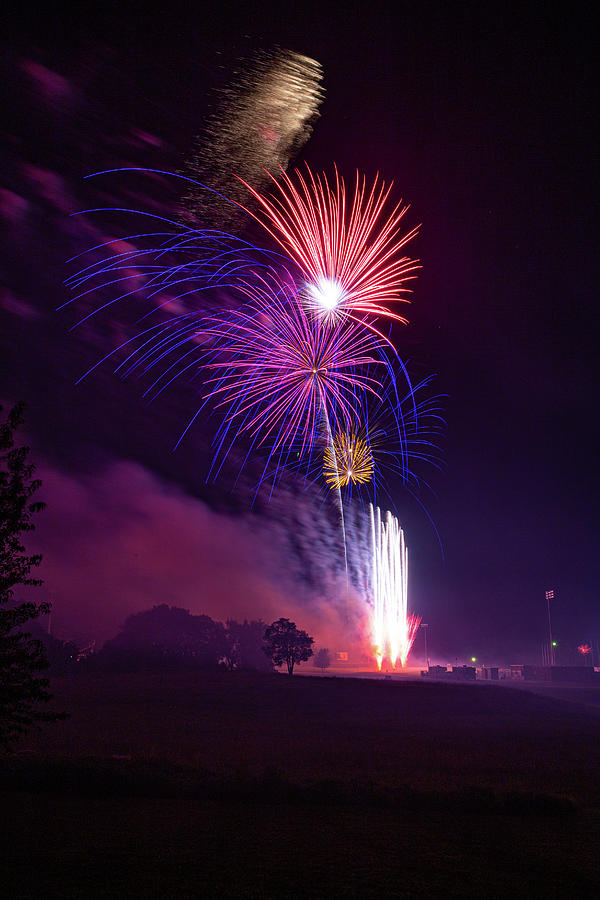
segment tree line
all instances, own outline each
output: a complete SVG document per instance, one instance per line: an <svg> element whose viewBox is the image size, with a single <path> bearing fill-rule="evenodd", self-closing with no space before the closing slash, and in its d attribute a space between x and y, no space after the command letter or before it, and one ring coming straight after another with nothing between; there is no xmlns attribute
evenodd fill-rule
<svg viewBox="0 0 600 900"><path fill-rule="evenodd" d="M219 667L236 670L274 671L275 667L285 666L290 675L298 663L309 659L313 654L313 639L288 619L282 618L268 625L262 620L228 620L224 624L204 614L195 615L182 608L161 604L128 617L117 636L107 641L98 652L82 653L72 641L62 641L32 626L36 638L44 646L51 674L62 675L89 670L128 672L159 669L207 669Z"/></svg>
<svg viewBox="0 0 600 900"><path fill-rule="evenodd" d="M312 658L314 667L324 670L331 666L331 658L328 648L312 649L313 639L288 619L282 618L268 626L262 619L238 621L229 619L224 624L205 615L194 615L185 609L163 604L130 616L117 636L107 641L98 653L91 647L81 649L72 641L60 640L35 624L28 626L34 638L43 645L49 674L59 676L88 671L111 671L128 672L157 669L204 669L218 667L236 670L274 671L276 667L284 666L291 675L297 663Z"/></svg>

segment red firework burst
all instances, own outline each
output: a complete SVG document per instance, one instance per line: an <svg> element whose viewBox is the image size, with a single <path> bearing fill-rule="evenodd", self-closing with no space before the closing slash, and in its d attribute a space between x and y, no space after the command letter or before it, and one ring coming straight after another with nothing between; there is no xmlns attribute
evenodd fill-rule
<svg viewBox="0 0 600 900"><path fill-rule="evenodd" d="M335 180L331 185L325 174L313 174L307 166L307 177L296 171L293 179L283 171L280 183L273 178L274 191L268 196L245 184L260 206L258 213L247 212L255 218L297 264L305 281L303 293L306 304L322 316L331 319L346 314L351 316L380 315L406 324L406 318L384 305L393 302L408 302L406 283L416 277L418 262L401 254L402 248L417 234L418 226L407 232L401 231L401 221L409 207L401 202L389 209L387 203L392 188L377 176L369 188L365 177L357 173L353 192L347 191L344 179L335 170Z"/></svg>

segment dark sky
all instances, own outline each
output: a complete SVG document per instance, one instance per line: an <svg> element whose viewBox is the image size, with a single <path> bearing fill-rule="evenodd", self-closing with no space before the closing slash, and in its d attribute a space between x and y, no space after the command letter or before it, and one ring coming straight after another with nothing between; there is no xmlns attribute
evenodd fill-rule
<svg viewBox="0 0 600 900"><path fill-rule="evenodd" d="M284 488L272 510L250 513L228 486L203 486L209 436L200 433L176 455L170 451L180 423L194 400L185 388L155 407L145 408L136 383L122 384L104 370L76 389L76 377L99 357L102 333L68 333L73 319L52 312L65 296L65 260L89 244L90 233L67 214L90 204L89 172L120 164L179 169L214 97L214 88L226 84L239 57L275 44L312 56L324 66L326 96L314 134L297 161L350 174L357 168L393 180L423 229L412 251L424 262L409 312L410 326L398 335L398 348L419 373L437 372L437 390L446 395L445 471L430 475L437 496L424 498L444 542L445 562L424 513L399 491L395 499L411 551L411 604L430 623L432 648L443 662L476 655L498 661L534 660L545 637L544 589L555 588L555 627L566 661L570 647L600 639L598 526L596 297L592 295L592 253L598 244L591 21L578 3L537 17L506 5L401 4L352 6L264 4L245 12L220 5L136 17L78 6L65 21L46 14L31 25L14 13L5 26L7 105L2 173L6 233L1 254L5 280L0 311L1 399L28 399L30 439L44 479L48 508L36 536L46 557L46 589L55 599L55 617L65 636L108 638L128 612L162 600L217 616L292 613L335 641L335 617L326 602L331 590L303 583L287 526L309 530L311 497ZM317 580L328 580L325 556L316 566ZM159 139L154 145L137 136L142 131ZM117 200L124 181L110 187ZM141 209L146 199L135 182ZM319 543L303 533L298 542Z"/></svg>

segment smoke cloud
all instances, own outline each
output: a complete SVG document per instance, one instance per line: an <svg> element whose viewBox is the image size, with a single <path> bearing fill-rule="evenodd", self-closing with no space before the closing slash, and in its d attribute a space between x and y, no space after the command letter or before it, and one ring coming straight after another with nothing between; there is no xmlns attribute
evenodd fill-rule
<svg viewBox="0 0 600 900"><path fill-rule="evenodd" d="M126 616L164 602L219 619L261 618L269 622L281 616L289 617L315 637L316 643L335 649L362 638L366 608L363 600L346 583L339 558L341 547L335 526L308 494L293 497L282 491L268 516L221 514L133 462L117 461L96 473L72 475L45 463L37 468L44 485L38 494L48 506L37 518L37 527L29 542L31 549L42 553L43 591L53 604L52 630L57 636L101 643L115 635Z"/></svg>

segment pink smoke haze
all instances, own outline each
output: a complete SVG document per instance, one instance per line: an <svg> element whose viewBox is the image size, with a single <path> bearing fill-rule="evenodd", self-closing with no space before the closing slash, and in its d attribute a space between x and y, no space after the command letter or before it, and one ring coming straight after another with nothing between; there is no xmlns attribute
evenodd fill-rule
<svg viewBox="0 0 600 900"><path fill-rule="evenodd" d="M345 585L323 584L323 596L315 597L293 579L297 564L289 563L284 533L276 523L259 524L251 517L221 515L172 486L160 481L140 465L118 461L99 474L74 476L42 464L37 469L43 484L39 497L47 503L47 509L37 517L37 527L28 546L43 553L43 593L53 601L52 630L57 636L87 642L94 639L100 644L117 633L126 616L162 602L209 615L217 620L259 618L269 622L284 615L312 634L319 645L337 646L346 640L344 629L355 634L361 627L362 602L354 594L346 602Z"/></svg>

